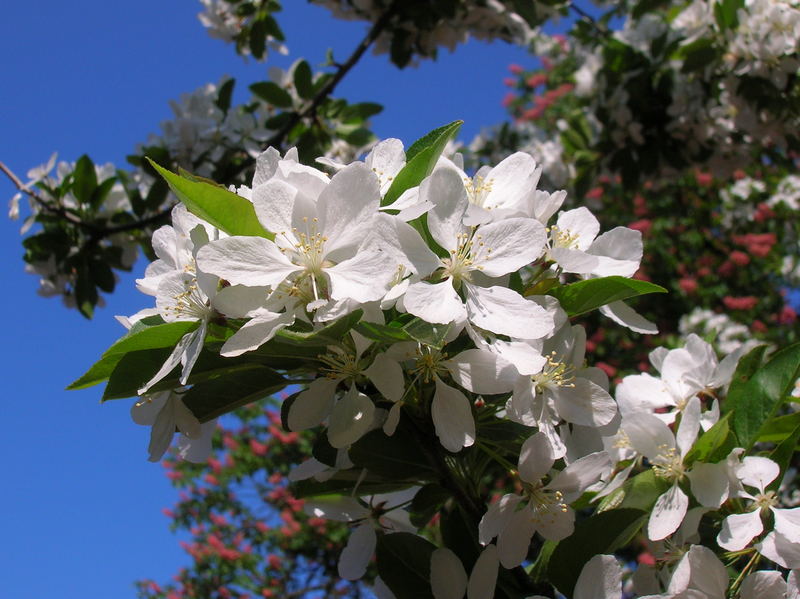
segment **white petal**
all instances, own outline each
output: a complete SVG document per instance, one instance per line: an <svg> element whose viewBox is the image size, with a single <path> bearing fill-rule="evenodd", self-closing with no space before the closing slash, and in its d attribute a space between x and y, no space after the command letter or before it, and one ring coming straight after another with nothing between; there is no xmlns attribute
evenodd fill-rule
<svg viewBox="0 0 800 599"><path fill-rule="evenodd" d="M650 459L655 459L666 448L675 448L675 439L671 431L664 422L652 414L640 412L624 417L621 427L627 435L633 448L637 451Z"/></svg>
<svg viewBox="0 0 800 599"><path fill-rule="evenodd" d="M466 229L462 224L462 217L469 203L463 181L457 172L451 169L436 169L420 186L420 198L424 201L430 201L434 206L427 214L427 222L433 239L446 251L457 250L458 236Z"/></svg>
<svg viewBox="0 0 800 599"><path fill-rule="evenodd" d="M437 376L436 381L436 389L431 406L431 413L437 436L444 447L452 452L458 452L464 447L471 446L475 440L475 425L469 400L459 391L446 385Z"/></svg>
<svg viewBox="0 0 800 599"><path fill-rule="evenodd" d="M466 318L466 310L460 298L453 287L451 280L449 278L433 285L423 281L409 285L404 297L404 306L408 312L428 322L446 324L458 320Z"/></svg>
<svg viewBox="0 0 800 599"><path fill-rule="evenodd" d="M387 293L396 266L386 252L361 250L353 257L324 270L329 277L331 284L330 295L335 300L352 299L361 303L365 303L381 299Z"/></svg>
<svg viewBox="0 0 800 599"><path fill-rule="evenodd" d="M700 401L698 397L692 397L682 412L681 420L676 435L676 444L682 456L686 455L692 447L700 429Z"/></svg>
<svg viewBox="0 0 800 599"><path fill-rule="evenodd" d="M526 507L513 513L508 520L507 524L499 534L497 542L497 551L500 562L505 568L510 569L520 565L526 558L532 537L536 530L531 511Z"/></svg>
<svg viewBox="0 0 800 599"><path fill-rule="evenodd" d="M287 477L290 482L294 482L308 479L327 470L328 466L324 463L320 462L313 458L308 458L291 469Z"/></svg>
<svg viewBox="0 0 800 599"><path fill-rule="evenodd" d="M574 387L559 387L554 393L556 399L555 404L557 413L567 421L576 424L595 427L604 425L609 423L617 413L616 404L611 396L600 386L582 377L576 377L573 382Z"/></svg>
<svg viewBox="0 0 800 599"><path fill-rule="evenodd" d="M294 315L288 312L278 313L263 311L244 325L225 342L220 351L221 355L227 357L237 356L256 349L274 337L279 330L294 323Z"/></svg>
<svg viewBox="0 0 800 599"><path fill-rule="evenodd" d="M183 365L182 371L179 380L182 385L186 385L192 369L202 350L207 331L207 323L204 319L200 324L199 328L188 334L189 340L184 353L181 357L181 361Z"/></svg>
<svg viewBox="0 0 800 599"><path fill-rule="evenodd" d="M552 316L543 308L532 300L526 299L513 290L501 286L485 287L465 283L467 294L466 308L469 320L480 328L517 339L539 339L552 333L554 327Z"/></svg>
<svg viewBox="0 0 800 599"><path fill-rule="evenodd" d="M148 447L149 457L149 461L156 462L160 460L168 448L174 436L175 430L175 419L172 407L173 396L172 395L159 412L151 429L150 441Z"/></svg>
<svg viewBox="0 0 800 599"><path fill-rule="evenodd" d="M363 372L385 398L393 402L399 401L402 397L405 391L405 384L402 367L397 361L381 353L376 356L372 364Z"/></svg>
<svg viewBox="0 0 800 599"><path fill-rule="evenodd" d="M468 581L467 594L467 599L492 599L495 595L495 589L499 567L499 562L496 545L490 544L484 549L474 565Z"/></svg>
<svg viewBox="0 0 800 599"><path fill-rule="evenodd" d="M724 598L727 593L729 579L727 571L713 551L702 545L692 545L683 559L688 563L689 577L688 586L690 590L695 589L701 593L701 597L708 597L709 599ZM673 585L671 581L668 592L673 593ZM688 595L695 598L696 593Z"/></svg>
<svg viewBox="0 0 800 599"><path fill-rule="evenodd" d="M259 237L228 237L205 245L198 253L197 260L198 267L204 271L218 276L234 285L259 286L268 286L275 287L291 274L302 270L284 256L273 242Z"/></svg>
<svg viewBox="0 0 800 599"><path fill-rule="evenodd" d="M560 232L567 233L571 235L577 236L574 246L579 250L584 251L588 249L599 232L600 227L599 222L589 210L585 207L581 207L564 212L562 212L557 219L557 226Z"/></svg>
<svg viewBox="0 0 800 599"><path fill-rule="evenodd" d="M331 445L337 449L347 447L362 437L371 427L374 419L375 409L373 402L369 397L352 387L341 400L337 402L333 408L328 426L327 436Z"/></svg>
<svg viewBox="0 0 800 599"><path fill-rule="evenodd" d="M559 541L571 535L574 530L574 512L571 507L557 504L551 504L544 508L538 509L534 514L533 519L534 525L539 534L546 539L554 541Z"/></svg>
<svg viewBox="0 0 800 599"><path fill-rule="evenodd" d="M789 509L772 508L775 522L774 528L778 532L792 542L800 543L800 507Z"/></svg>
<svg viewBox="0 0 800 599"><path fill-rule="evenodd" d="M790 572L787 578L787 588L786 599L800 599L800 570L795 569Z"/></svg>
<svg viewBox="0 0 800 599"><path fill-rule="evenodd" d="M779 572L775 571L759 571L749 574L743 581L740 588L740 595L741 599L784 599L786 596L786 583Z"/></svg>
<svg viewBox="0 0 800 599"><path fill-rule="evenodd" d="M319 425L330 413L334 404L335 391L338 381L323 376L314 380L305 391L300 393L289 408L288 423L290 430L295 431L304 430Z"/></svg>
<svg viewBox="0 0 800 599"><path fill-rule="evenodd" d="M358 580L363 576L374 552L377 541L377 537L371 523L365 522L353 530L343 551L340 556L338 567L339 576L347 580Z"/></svg>
<svg viewBox="0 0 800 599"><path fill-rule="evenodd" d="M650 518L648 525L648 535L649 539L655 541L663 539L670 535L678 529L682 522L688 507L688 498L678 485L674 484L669 490L661 495L657 500Z"/></svg>
<svg viewBox="0 0 800 599"><path fill-rule="evenodd" d="M202 432L202 428L200 423L178 394L174 394L170 401L174 414L175 426L181 433L191 439L199 439Z"/></svg>
<svg viewBox="0 0 800 599"><path fill-rule="evenodd" d="M616 301L601 307L600 312L615 322L632 330L632 331L644 334L658 334L658 329L656 325L639 314L622 301Z"/></svg>
<svg viewBox="0 0 800 599"><path fill-rule="evenodd" d="M349 165L334 175L317 200L320 232L329 239L325 243L325 252L329 254L347 247L358 247L370 230L371 224L377 213L380 201L380 192L377 177L362 163L355 162Z"/></svg>
<svg viewBox="0 0 800 599"><path fill-rule="evenodd" d="M466 572L459 558L450 549L442 547L435 550L431 555L430 574L431 588L435 599L462 599L467 588L468 581Z"/></svg>
<svg viewBox="0 0 800 599"><path fill-rule="evenodd" d="M511 362L521 375L532 375L540 373L548 360L542 355L541 350L526 342L518 341L507 342L500 340L496 340L490 348L507 361Z"/></svg>
<svg viewBox="0 0 800 599"><path fill-rule="evenodd" d="M517 506L522 500L521 496L514 494L505 494L497 501L491 504L479 523L479 540L481 544L486 545L506 527Z"/></svg>
<svg viewBox="0 0 800 599"><path fill-rule="evenodd" d="M564 272L582 274L589 274L594 272L599 266L599 258L576 249L555 247L549 251L550 256L561 268Z"/></svg>
<svg viewBox="0 0 800 599"><path fill-rule="evenodd" d="M267 230L279 236L291 235L293 224L293 213L295 208L298 191L295 187L281 180L274 179L256 186L255 180L252 195L252 201L260 224Z"/></svg>
<svg viewBox="0 0 800 599"><path fill-rule="evenodd" d="M576 583L573 595L574 599L621 599L621 584L622 570L616 558L612 555L595 555L583 567Z"/></svg>
<svg viewBox="0 0 800 599"><path fill-rule="evenodd" d="M516 370L512 365L496 354L486 350L473 349L461 352L453 358L443 363L457 383L472 392L482 394L497 394L511 391L518 377Z"/></svg>
<svg viewBox="0 0 800 599"><path fill-rule="evenodd" d="M714 464L696 462L687 474L690 481L692 493L699 502L705 507L718 508L727 500L729 486L728 471L725 462Z"/></svg>
<svg viewBox="0 0 800 599"><path fill-rule="evenodd" d="M131 417L135 423L141 425L152 426L161 410L171 395L170 391L163 392L154 394L139 398L137 402L132 405L131 410Z"/></svg>
<svg viewBox="0 0 800 599"><path fill-rule="evenodd" d="M485 207L492 208L515 209L520 210L524 208L537 185L541 175L541 167L537 167L536 163L532 156L524 152L515 152L498 163L487 175L487 183L491 186L484 203Z"/></svg>
<svg viewBox="0 0 800 599"><path fill-rule="evenodd" d="M626 415L641 411L653 413L656 409L675 405L675 399L670 393L662 380L649 374L643 374L626 376L616 388L615 396L622 414Z"/></svg>
<svg viewBox="0 0 800 599"><path fill-rule="evenodd" d="M570 503L575 500L590 486L611 470L611 460L607 452L601 451L585 456L571 463L544 488L557 490L562 492L566 503Z"/></svg>
<svg viewBox="0 0 800 599"><path fill-rule="evenodd" d="M474 262L485 275L492 277L498 277L513 272L531 263L541 256L546 242L546 233L543 225L534 219L522 218L510 218L479 227L473 239L473 250ZM479 241L482 245L477 247Z"/></svg>
<svg viewBox="0 0 800 599"><path fill-rule="evenodd" d="M426 277L440 266L440 259L428 247L416 229L401 220L397 217L380 213L375 222L375 232L385 243L397 264L401 264L409 271L421 277Z"/></svg>
<svg viewBox="0 0 800 599"><path fill-rule="evenodd" d="M641 232L624 227L617 227L597 237L586 253L598 256L598 264L592 273L596 276L615 276L632 277L639 267L643 251L642 237Z"/></svg>
<svg viewBox="0 0 800 599"><path fill-rule="evenodd" d="M766 457L754 456L748 456L743 459L740 467L738 468L737 475L744 485L756 488L762 492L772 481L776 479L780 472L778 464Z"/></svg>
<svg viewBox="0 0 800 599"><path fill-rule="evenodd" d="M211 454L213 435L218 421L214 419L201 425L199 435L195 438L191 438L185 435L180 435L177 444L177 454L180 458L192 463L202 464L206 462Z"/></svg>
<svg viewBox="0 0 800 599"><path fill-rule="evenodd" d="M786 568L793 569L800 568L800 543L791 541L776 531L772 531L762 541L755 546L761 554L776 563Z"/></svg>
<svg viewBox="0 0 800 599"><path fill-rule="evenodd" d="M400 420L402 408L402 402L398 402L393 404L382 427L382 429L387 436L392 436L395 432Z"/></svg>
<svg viewBox="0 0 800 599"><path fill-rule="evenodd" d="M555 460L550 443L545 434L541 432L538 432L526 439L521 448L518 466L519 475L521 479L529 483L536 483L547 474L552 467Z"/></svg>
<svg viewBox="0 0 800 599"><path fill-rule="evenodd" d="M157 373L142 387L137 392L142 395L151 387L168 375L177 365L181 363L184 358L184 354L195 339L194 333L197 331L192 331L182 337Z"/></svg>
<svg viewBox="0 0 800 599"><path fill-rule="evenodd" d="M253 312L263 307L269 294L269 288L265 287L250 287L242 285L232 285L221 289L214 296L212 300L213 307L222 314L230 318L246 318L254 316Z"/></svg>

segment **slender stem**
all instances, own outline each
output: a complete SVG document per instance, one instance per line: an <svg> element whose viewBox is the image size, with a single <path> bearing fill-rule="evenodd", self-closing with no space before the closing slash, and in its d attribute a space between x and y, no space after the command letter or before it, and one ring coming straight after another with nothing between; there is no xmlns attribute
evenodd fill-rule
<svg viewBox="0 0 800 599"><path fill-rule="evenodd" d="M573 1L568 2L568 7L578 14L581 18L588 22L594 28L596 32L603 36L607 36L609 33L605 27L601 27L594 18L588 13L581 8L577 6Z"/></svg>
<svg viewBox="0 0 800 599"><path fill-rule="evenodd" d="M279 146L294 126L302 119L314 114L323 101L334 91L336 87L345 76L355 65L389 23L399 4L399 0L395 0L373 25L367 34L361 41L347 60L343 63L337 65L337 69L333 76L317 93L306 107L302 111L293 113L291 117L284 126L275 133L267 142L266 146Z"/></svg>
<svg viewBox="0 0 800 599"><path fill-rule="evenodd" d="M83 229L89 233L91 243L114 234L143 228L160 221L170 214L173 206L169 206L159 212L145 218L128 223L110 226L101 226L83 221L80 217L60 206L54 204L23 183L19 178L7 165L0 161L0 169L16 187L19 191L24 193L34 200L45 212L57 216L78 227Z"/></svg>

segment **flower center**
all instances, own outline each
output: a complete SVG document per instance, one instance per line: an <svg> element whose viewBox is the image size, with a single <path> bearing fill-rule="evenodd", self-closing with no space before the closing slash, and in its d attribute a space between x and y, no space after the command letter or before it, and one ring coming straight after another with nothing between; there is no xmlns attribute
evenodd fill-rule
<svg viewBox="0 0 800 599"><path fill-rule="evenodd" d="M684 467L682 461L682 457L679 453L676 447L664 444L659 446L659 453L651 462L655 475L660 478L670 481L678 481L682 479L685 473Z"/></svg>
<svg viewBox="0 0 800 599"><path fill-rule="evenodd" d="M755 499L754 505L756 509L760 509L762 511L767 511L778 504L778 497L774 491L768 491L768 492L757 495Z"/></svg>
<svg viewBox="0 0 800 599"><path fill-rule="evenodd" d="M560 387L571 388L575 388L575 367L557 359L557 355L554 350L548 357L543 370L538 374L531 376L531 380L539 394L546 388Z"/></svg>
<svg viewBox="0 0 800 599"><path fill-rule="evenodd" d="M338 348L331 348L329 352L318 357L326 366L321 369L328 378L336 380L343 379L354 379L361 374L361 369L355 356Z"/></svg>
<svg viewBox="0 0 800 599"><path fill-rule="evenodd" d="M556 225L546 228L546 230L550 235L551 248L573 249L577 248L577 243L579 235L568 230L562 230Z"/></svg>
<svg viewBox="0 0 800 599"><path fill-rule="evenodd" d="M560 490L546 489L540 482L533 484L526 484L524 490L525 495L529 502L530 509L535 512L550 512L554 507L563 512L567 512L567 506L563 499L563 494Z"/></svg>
<svg viewBox="0 0 800 599"><path fill-rule="evenodd" d="M184 291L174 296L175 304L164 308L166 315L170 315L176 318L184 318L203 319L211 315L213 311L208 304L207 298L198 287L196 279L192 278Z"/></svg>
<svg viewBox="0 0 800 599"><path fill-rule="evenodd" d="M420 345L417 350L415 367L411 371L422 378L423 382L427 383L431 381L437 373L447 370L440 363L447 357L440 352L427 346Z"/></svg>
<svg viewBox="0 0 800 599"><path fill-rule="evenodd" d="M476 234L474 228L468 233L461 233L457 235L457 248L450 251L451 257L442 260L445 276L451 276L457 282L470 280L470 270L483 270L483 266L478 263L490 257L492 249L485 246L482 235Z"/></svg>
<svg viewBox="0 0 800 599"><path fill-rule="evenodd" d="M474 178L464 177L464 183L468 198L470 203L491 210L491 206L484 206L485 201L492 189L493 180L491 179L486 180L480 176Z"/></svg>

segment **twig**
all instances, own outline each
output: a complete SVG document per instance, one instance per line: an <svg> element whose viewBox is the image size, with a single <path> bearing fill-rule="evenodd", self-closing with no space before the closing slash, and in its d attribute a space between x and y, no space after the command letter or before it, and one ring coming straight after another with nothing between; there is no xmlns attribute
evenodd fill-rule
<svg viewBox="0 0 800 599"><path fill-rule="evenodd" d="M83 221L80 217L60 206L53 204L22 182L19 178L7 165L0 161L0 169L20 192L24 193L36 202L45 212L64 219L70 223L87 231L94 242L114 234L144 228L161 220L171 212L173 206L171 205L159 212L145 218L133 222L105 227Z"/></svg>
<svg viewBox="0 0 800 599"><path fill-rule="evenodd" d="M283 127L276 132L264 145L277 147L296 124L309 115L314 114L316 110L333 91L346 74L351 70L388 24L397 8L399 1L395 0L374 24L349 57L345 62L337 65L337 70L333 76L316 94L309 105L300 112L295 112Z"/></svg>
<svg viewBox="0 0 800 599"><path fill-rule="evenodd" d="M568 4L569 8L575 12L591 25L599 34L603 36L608 36L609 32L605 27L601 27L593 17L581 8L575 5L574 1L570 1Z"/></svg>

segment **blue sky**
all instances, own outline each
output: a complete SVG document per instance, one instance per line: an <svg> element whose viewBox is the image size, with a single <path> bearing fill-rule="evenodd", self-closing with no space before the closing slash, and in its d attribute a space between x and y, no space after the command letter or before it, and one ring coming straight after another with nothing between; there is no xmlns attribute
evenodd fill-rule
<svg viewBox="0 0 800 599"><path fill-rule="evenodd" d="M145 269L141 262L90 322L57 301L36 296L37 279L24 273L18 223L2 218L3 292L0 299L4 316L3 372L8 385L0 406L5 431L0 440L5 463L0 503L0 561L3 573L3 595L17 599L134 598L133 580L146 577L164 582L187 560L160 509L173 504L176 496L159 466L146 461L147 430L131 423L128 400L99 405L101 387L78 392L63 391L123 332L112 315L130 314L152 303L134 290L133 279ZM29 168L45 162L53 151L70 162L86 152L98 163L110 161L123 166L125 156L170 114L168 100L227 74L237 77L240 95L249 83L264 78L268 64L286 66L296 57L305 56L312 65L322 62L327 47L333 47L338 58L346 56L365 30L365 25L331 20L325 10L294 0L285 1L292 9L280 16L292 52L291 57L260 64L237 57L229 47L209 37L196 19L199 2L76 0L72 2L46 1L8 3L0 20L0 54L3 58L0 98L0 159L23 177ZM336 92L352 101L378 101L387 107L373 122L380 137L400 137L407 145L432 128L459 118L466 120L462 137L466 142L484 126L504 119L502 82L508 63L532 64L525 51L502 44L470 43L451 56L445 51L438 62L399 72L383 57L366 56ZM15 189L2 178L0 199L10 199Z"/></svg>

